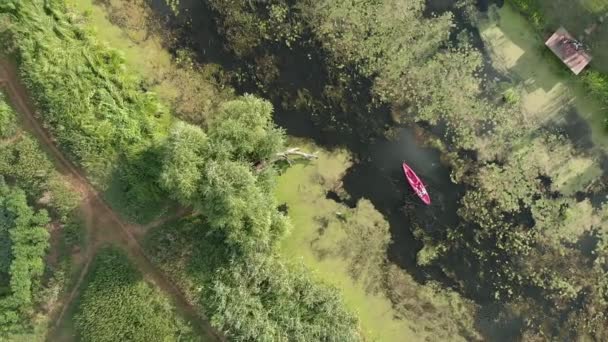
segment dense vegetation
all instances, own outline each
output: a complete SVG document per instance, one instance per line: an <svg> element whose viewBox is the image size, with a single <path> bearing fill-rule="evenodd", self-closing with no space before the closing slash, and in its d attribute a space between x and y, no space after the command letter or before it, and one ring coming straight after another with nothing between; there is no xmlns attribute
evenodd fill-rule
<svg viewBox="0 0 608 342"><path fill-rule="evenodd" d="M140 218L168 195L183 205L200 210L202 218L197 221L191 238L196 245L211 243L221 257L214 259L211 254L197 258L196 262L208 262L197 288L206 288L200 297L200 304L215 326L233 339L356 340L360 338L356 319L344 307L335 290L317 282L305 268L283 264L274 254L275 243L289 228L288 220L278 210L272 195L275 173L275 153L283 149L284 135L271 121L272 106L267 102L248 95L226 103L206 123L206 130L177 121L170 129L170 116L153 94L145 92L137 78L126 71L120 53L95 40L82 17L68 11L63 1L29 0L2 7L3 36L18 61L21 73L40 110L40 115L61 148L87 172L96 185L104 190L117 182L122 186L117 190L124 194L122 204L128 206L130 215ZM127 321L125 325L97 324L95 320L114 321L111 305L128 310L102 294L108 275L104 270L98 282L86 293L78 323L83 337L98 340L113 340L114 333L131 333L139 321ZM135 288L125 299L146 294ZM191 270L184 270L180 277L192 277ZM243 299L235 297L234 293L243 293ZM206 255L209 250L195 250Z"/></svg>
<svg viewBox="0 0 608 342"><path fill-rule="evenodd" d="M418 256L418 264L439 270L463 294L501 308L489 318L499 324L522 323L519 335L529 339L573 340L588 337L605 340L608 305L606 208L576 197L568 182L573 173L568 163L584 157L566 137L548 128L531 132L517 109L480 75L483 64L481 52L473 48L467 31L454 32L454 15L429 16L423 0L322 1L230 1L208 0L227 48L242 65L234 76L238 84L265 95L285 109L309 112L324 128L369 137L384 129L386 121L373 113L389 108L400 122L419 122L442 127L442 148L453 167L452 179L466 185L458 224L446 229L411 228L424 245ZM360 341L357 319L345 309L335 290L318 282L304 266L284 262L275 254L276 244L291 226L273 198L277 153L285 148L284 134L272 122L272 104L249 94L226 102L195 121L200 127L176 121L137 77L127 72L121 54L96 41L82 17L67 10L62 0L12 1L0 5L0 26L4 47L15 55L22 75L40 110L40 116L63 150L84 169L99 188L116 191L132 216L140 219L166 203L165 196L194 211L196 216L166 226L148 239L151 253L202 308L215 326L234 340ZM148 285L132 285L137 276L121 257L110 251L101 258L82 303L78 324L83 339L112 340L136 333L141 339L173 336L180 328L149 310L154 306L164 307ZM41 233L42 218L27 205L47 191L54 193L50 164L37 151L36 145L25 136L2 150L0 168L7 181L7 194L16 194L19 206L3 205L4 211L25 221L10 219L0 235L1 246L20 246L10 233L24 227ZM413 283L411 277L391 267L386 271L391 300L403 317L424 316L426 311L408 302L409 295L440 313L459 312L461 301L436 291L412 294L404 284ZM286 60L320 66L321 82L306 80L295 87L280 74ZM7 310L7 321L31 309L28 292L16 291L39 276L39 267L17 269L19 289L1 283L7 293L17 293L25 308ZM596 94L605 94L607 81L591 71L584 78ZM3 139L17 132L6 107L0 106ZM445 329L451 332L468 329L472 318L462 312L463 325L448 319ZM58 200L49 209L66 216L71 202ZM371 264L385 263L377 252L389 242L380 235ZM10 272L15 255L4 252L1 272ZM430 304L429 296L445 297L445 305ZM133 326L156 322L150 331L141 331ZM116 285L129 290L112 292L116 297L105 294ZM368 227L351 224L363 234L371 234ZM363 259L363 252L351 250L350 258ZM116 323L116 313L131 319ZM587 189L602 190L603 185L597 182ZM139 314L150 317L150 322L139 322ZM35 252L29 261L39 260L41 253Z"/></svg>
<svg viewBox="0 0 608 342"><path fill-rule="evenodd" d="M46 252L49 234L45 228L49 221L46 211L36 211L27 204L25 192L21 189L8 187L2 179L0 186L0 244L3 248L0 263L0 273L3 281L0 286L0 325L3 333L12 332L24 328L27 324L27 317L33 312L33 291L39 287L39 282L44 270L43 258ZM10 279L8 284L3 282Z"/></svg>
<svg viewBox="0 0 608 342"><path fill-rule="evenodd" d="M45 265L45 257L49 244L49 235L47 227L51 220L60 225L73 224L71 212L77 204L78 199L58 173L54 170L53 166L29 135L22 131L17 124L15 114L0 95L0 120L2 124L0 139L0 339L7 336L26 334L32 331L32 319L40 310L39 305L47 305L55 299L53 293L63 286L63 275L66 271L66 265L54 266L51 280L43 277L44 271L51 265Z"/></svg>
<svg viewBox="0 0 608 342"><path fill-rule="evenodd" d="M195 340L189 327L174 313L168 300L144 280L141 275L131 264L125 255L117 249L108 247L100 251L95 258L87 285L83 292L75 318L76 326L81 341L178 341Z"/></svg>
<svg viewBox="0 0 608 342"><path fill-rule="evenodd" d="M214 325L223 329L231 339L248 341L289 339L296 341L322 340L327 341L353 341L360 340L355 317L343 309L337 290L312 282L310 271L300 265L282 262L274 253L269 256L261 254L250 255L247 259L235 258L226 251L222 236L209 231L201 217L166 226L152 233L149 239L149 248L166 271L174 275L184 289L209 312Z"/></svg>
<svg viewBox="0 0 608 342"><path fill-rule="evenodd" d="M13 53L19 61L21 74L40 110L41 118L61 146L90 176L94 184L105 190L114 185L113 193L121 193L119 205L127 207L126 212L135 218L143 219L147 213L145 209L155 205L161 197L160 189L154 186L157 176L154 171L159 167L150 167L158 157L155 148L163 137L169 122L167 111L162 107L153 94L142 91L140 81L123 68L124 62L120 52L112 49L99 42L71 17L65 15L65 5L60 1L25 1L6 11L4 16L5 28L3 33L5 48Z"/></svg>
<svg viewBox="0 0 608 342"><path fill-rule="evenodd" d="M322 93L308 92L306 103L320 102L328 111L313 111L313 115L323 115L336 127L354 122L352 117L361 114L342 103L352 103L353 97L371 108L378 108L378 103L387 103L402 122L422 122L445 127L443 148L454 169L453 180L466 184L468 190L461 202L460 223L445 230L416 229L416 235L426 243L419 255L419 264L436 266L458 283L462 292L484 302L501 303L502 308L493 316L498 325L521 324L520 335L530 338L575 339L590 335L599 340L606 339L607 285L604 264L606 224L605 209L575 196L569 179L585 171L576 169L576 160L583 157L568 138L548 128L530 132L517 109L481 77L482 59L481 52L471 48L467 31L451 32L453 20L449 13L434 18L424 15L424 1L275 1L234 2L210 1L210 6L218 15L219 32L226 38L226 47L240 57L254 54L265 58L252 59L255 66L244 70L244 74L260 83L259 70L282 70L289 59L274 53L298 55L308 53L313 61L321 61L328 71ZM284 42L272 31L260 39L252 39L260 32L246 23L259 22L276 25L278 8L283 13L281 27L291 30L293 39ZM277 75L267 83L262 83L264 93L289 92ZM593 81L595 93L602 94L604 81L591 71L584 79ZM587 250L580 248L588 238L596 242ZM602 189L602 183L596 182L586 189ZM278 98L289 108L289 95ZM359 86L369 81L368 94ZM470 4L464 3L464 9L470 13ZM368 130L376 126L365 125Z"/></svg>

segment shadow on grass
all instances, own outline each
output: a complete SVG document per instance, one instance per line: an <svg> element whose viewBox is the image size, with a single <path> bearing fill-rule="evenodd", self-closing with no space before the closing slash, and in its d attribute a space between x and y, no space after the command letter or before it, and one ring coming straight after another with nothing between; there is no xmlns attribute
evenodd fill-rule
<svg viewBox="0 0 608 342"><path fill-rule="evenodd" d="M162 168L162 146L158 145L141 152L134 159L127 162L124 158L116 164L108 189L103 194L104 199L110 204L112 208L124 218L132 222L143 224L149 223L167 213L168 209L177 203L169 199L168 193L161 188L158 182Z"/></svg>

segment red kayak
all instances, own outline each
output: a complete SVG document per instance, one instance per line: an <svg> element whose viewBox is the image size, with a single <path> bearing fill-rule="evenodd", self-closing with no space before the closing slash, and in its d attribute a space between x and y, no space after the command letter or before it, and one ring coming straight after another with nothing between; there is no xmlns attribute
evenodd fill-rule
<svg viewBox="0 0 608 342"><path fill-rule="evenodd" d="M430 205L431 202L430 197L423 183L411 168L404 162L402 165L405 176L408 182L416 194L426 205Z"/></svg>

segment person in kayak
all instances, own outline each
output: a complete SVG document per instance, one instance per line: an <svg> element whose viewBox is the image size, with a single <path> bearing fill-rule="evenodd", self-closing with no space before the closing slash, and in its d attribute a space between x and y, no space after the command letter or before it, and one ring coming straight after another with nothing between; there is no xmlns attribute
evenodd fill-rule
<svg viewBox="0 0 608 342"><path fill-rule="evenodd" d="M417 190L416 188L416 192L419 197L422 197L428 194L425 188L420 189L419 187Z"/></svg>
<svg viewBox="0 0 608 342"><path fill-rule="evenodd" d="M403 161L402 167L407 180L415 194L422 200L425 204L430 205L430 197L423 183L410 167Z"/></svg>

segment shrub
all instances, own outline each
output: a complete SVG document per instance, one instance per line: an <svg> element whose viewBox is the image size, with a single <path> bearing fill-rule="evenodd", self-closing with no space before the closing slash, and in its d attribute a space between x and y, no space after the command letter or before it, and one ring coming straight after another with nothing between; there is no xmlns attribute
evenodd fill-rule
<svg viewBox="0 0 608 342"><path fill-rule="evenodd" d="M85 289L75 318L76 328L82 341L108 342L121 341L139 341L143 342L162 341L176 341L179 335L189 335L188 329L174 314L168 300L160 295L155 289L145 282L141 275L130 263L126 256L116 249L112 248L107 248L100 251L95 260L91 273L90 279Z"/></svg>
<svg viewBox="0 0 608 342"><path fill-rule="evenodd" d="M49 235L44 226L50 221L45 210L35 212L28 204L24 190L7 186L4 181L0 179L0 245L3 249L0 255L0 274L7 274L9 279L7 293L0 293L0 335L20 331L29 325L28 318L33 309L33 294L38 288L39 280L44 270L43 258L47 249Z"/></svg>
<svg viewBox="0 0 608 342"><path fill-rule="evenodd" d="M540 6L538 0L510 0L510 3L523 14L528 17L533 25L537 29L542 29L545 22L545 19Z"/></svg>

